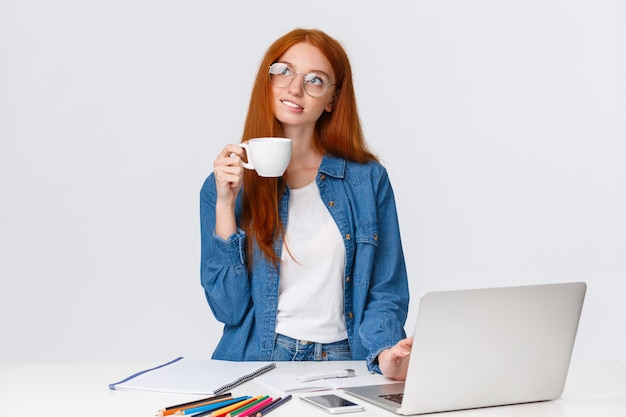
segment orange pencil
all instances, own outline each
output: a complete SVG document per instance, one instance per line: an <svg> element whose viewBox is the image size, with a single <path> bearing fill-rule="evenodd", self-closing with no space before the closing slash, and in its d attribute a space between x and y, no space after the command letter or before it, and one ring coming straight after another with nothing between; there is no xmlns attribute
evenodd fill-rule
<svg viewBox="0 0 626 417"><path fill-rule="evenodd" d="M173 406L167 407L156 414L156 416L166 416L174 414L179 411L187 409L225 401L231 399L232 397L230 393L207 398L202 400L198 400Z"/></svg>
<svg viewBox="0 0 626 417"><path fill-rule="evenodd" d="M256 416L256 413L263 408L268 404L272 402L272 399L270 396L250 409L238 415L238 417L247 417Z"/></svg>
<svg viewBox="0 0 626 417"><path fill-rule="evenodd" d="M236 398L230 399L225 400L227 401L221 401L210 404L204 405L199 406L176 411L174 415L185 415L194 414L194 417L206 416L210 416L212 412L220 410L225 408L231 405L237 404L241 402L253 398L250 396L241 396Z"/></svg>
<svg viewBox="0 0 626 417"><path fill-rule="evenodd" d="M262 402L269 398L269 397L270 396L266 395L265 396L257 397L255 401L248 404L235 410L233 410L227 414L226 415L225 417L235 417L243 413Z"/></svg>
<svg viewBox="0 0 626 417"><path fill-rule="evenodd" d="M227 414L259 399L262 396L257 396L231 405L214 411L208 416L212 417L225 417Z"/></svg>

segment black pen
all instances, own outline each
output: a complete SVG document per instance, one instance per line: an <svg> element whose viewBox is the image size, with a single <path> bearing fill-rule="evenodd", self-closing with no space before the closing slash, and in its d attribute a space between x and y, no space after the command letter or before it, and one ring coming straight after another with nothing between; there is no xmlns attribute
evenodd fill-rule
<svg viewBox="0 0 626 417"><path fill-rule="evenodd" d="M256 417L261 417L267 414L276 408L288 401L292 398L291 394L283 398L279 398L257 412Z"/></svg>

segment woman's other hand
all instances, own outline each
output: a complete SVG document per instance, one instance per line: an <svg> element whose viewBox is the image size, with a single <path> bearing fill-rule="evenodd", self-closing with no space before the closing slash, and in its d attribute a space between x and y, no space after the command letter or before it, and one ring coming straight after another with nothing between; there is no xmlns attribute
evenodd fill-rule
<svg viewBox="0 0 626 417"><path fill-rule="evenodd" d="M412 336L401 340L391 348L383 350L378 356L378 362L381 373L391 379L400 380L405 380L406 378L413 340Z"/></svg>

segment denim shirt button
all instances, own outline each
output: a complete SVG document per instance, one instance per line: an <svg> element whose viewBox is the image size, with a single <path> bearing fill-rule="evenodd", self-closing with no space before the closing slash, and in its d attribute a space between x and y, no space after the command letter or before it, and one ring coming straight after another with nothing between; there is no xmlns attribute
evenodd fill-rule
<svg viewBox="0 0 626 417"><path fill-rule="evenodd" d="M335 202L333 201L331 201L328 203L330 207L333 207L335 204Z"/></svg>
<svg viewBox="0 0 626 417"><path fill-rule="evenodd" d="M378 241L378 234L376 233L375 232L373 237L375 241Z"/></svg>
<svg viewBox="0 0 626 417"><path fill-rule="evenodd" d="M346 240L351 240L351 235L350 234L346 234L345 236Z"/></svg>
<svg viewBox="0 0 626 417"><path fill-rule="evenodd" d="M350 276L347 276L346 278L346 282L350 282L351 280Z"/></svg>
<svg viewBox="0 0 626 417"><path fill-rule="evenodd" d="M348 318L351 319L355 318L354 317L353 313L351 312L348 313Z"/></svg>
<svg viewBox="0 0 626 417"><path fill-rule="evenodd" d="M321 174L320 177L321 180L325 180L326 178L325 174Z"/></svg>

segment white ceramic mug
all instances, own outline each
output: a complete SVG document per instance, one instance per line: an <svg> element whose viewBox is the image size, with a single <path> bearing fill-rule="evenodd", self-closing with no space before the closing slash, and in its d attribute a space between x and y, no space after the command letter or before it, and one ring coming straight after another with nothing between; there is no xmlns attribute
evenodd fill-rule
<svg viewBox="0 0 626 417"><path fill-rule="evenodd" d="M265 137L261 138L254 138L239 145L246 150L247 158L248 162L242 161L244 167L248 169L254 169L261 177L278 177L282 176L288 165L291 157L292 143L292 139L273 137Z"/></svg>

